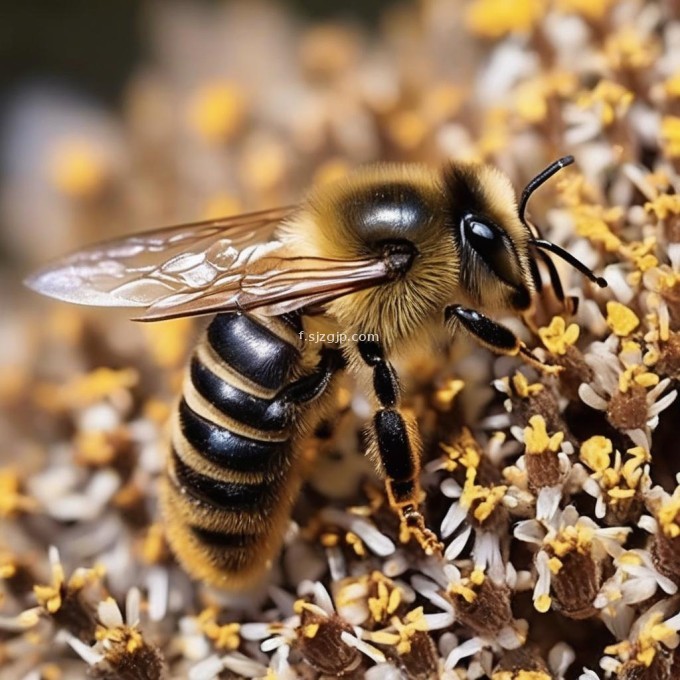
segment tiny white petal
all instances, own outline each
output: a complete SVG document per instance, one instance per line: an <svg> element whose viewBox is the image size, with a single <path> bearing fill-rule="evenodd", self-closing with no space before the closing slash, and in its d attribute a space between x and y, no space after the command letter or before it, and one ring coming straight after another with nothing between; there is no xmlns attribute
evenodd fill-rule
<svg viewBox="0 0 680 680"><path fill-rule="evenodd" d="M608 402L594 391L587 383L582 383L579 387L578 394L582 401L587 405L597 410L606 411L608 406Z"/></svg>
<svg viewBox="0 0 680 680"><path fill-rule="evenodd" d="M468 525L468 527L455 538L446 548L445 555L446 559L453 560L459 557L459 556L465 547L472 531L472 527ZM444 533L442 528L442 536L445 537Z"/></svg>
<svg viewBox="0 0 680 680"><path fill-rule="evenodd" d="M342 631L340 637L346 644L357 649L377 663L384 663L386 659L385 655L380 650L346 631Z"/></svg>
<svg viewBox="0 0 680 680"><path fill-rule="evenodd" d="M189 680L214 680L224 669L222 661L217 655L213 655L203 660L189 669L188 676Z"/></svg>

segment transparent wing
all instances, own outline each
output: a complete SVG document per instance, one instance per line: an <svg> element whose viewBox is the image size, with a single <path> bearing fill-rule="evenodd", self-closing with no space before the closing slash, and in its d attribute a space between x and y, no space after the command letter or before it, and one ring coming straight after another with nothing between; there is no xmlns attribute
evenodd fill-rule
<svg viewBox="0 0 680 680"><path fill-rule="evenodd" d="M379 259L351 260L337 260L315 257L286 255L284 248L275 249L282 244L269 244L274 247L273 253L265 246L247 248L239 254L238 262L204 290L188 290L163 298L149 307L137 320L149 321L202 314L241 310L254 310L267 315L279 315L314 305L319 305L339 297L389 280L390 274L387 263ZM261 253L266 248L268 252Z"/></svg>
<svg viewBox="0 0 680 680"><path fill-rule="evenodd" d="M37 292L69 302L96 306L147 307L170 295L190 289L204 289L230 267L242 249L250 245L265 243L271 239L277 226L295 211L295 205L214 220L185 224L132 235L89 247L51 263L27 279L26 284Z"/></svg>
<svg viewBox="0 0 680 680"><path fill-rule="evenodd" d="M381 259L337 260L299 255L279 241L268 241L273 235L277 225L294 211L296 207L287 207L222 220L188 224L145 233L93 246L57 261L30 277L26 283L36 291L69 302L98 306L136 307L144 310L136 319L148 321L234 310L257 310L265 314L276 315L327 302L335 298L384 282L390 278L389 265Z"/></svg>

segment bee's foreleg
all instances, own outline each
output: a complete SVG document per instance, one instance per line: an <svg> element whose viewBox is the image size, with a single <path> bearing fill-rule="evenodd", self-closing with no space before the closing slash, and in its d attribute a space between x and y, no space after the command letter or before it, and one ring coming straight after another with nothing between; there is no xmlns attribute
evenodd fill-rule
<svg viewBox="0 0 680 680"><path fill-rule="evenodd" d="M419 481L421 444L415 419L400 411L400 388L398 379L393 367L385 358L383 347L379 343L363 341L357 345L361 357L373 371L373 387L380 407L374 414L371 430L371 448L385 473L387 494L391 507L398 513L401 523L401 540L405 542L411 537L415 537L427 554L441 553L442 546L435 534L426 527L424 519L418 508L420 502L421 490Z"/></svg>
<svg viewBox="0 0 680 680"><path fill-rule="evenodd" d="M545 373L557 373L562 369L557 366L552 366L544 363L529 350L510 329L494 321L477 311L457 305L451 305L445 309L445 319L449 326L456 323L475 338L478 342L496 353L510 355L519 355L526 361Z"/></svg>

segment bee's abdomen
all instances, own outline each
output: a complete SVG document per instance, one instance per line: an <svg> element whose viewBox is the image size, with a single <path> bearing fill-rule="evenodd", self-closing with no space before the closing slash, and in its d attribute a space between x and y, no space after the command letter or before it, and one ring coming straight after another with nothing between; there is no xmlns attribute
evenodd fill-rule
<svg viewBox="0 0 680 680"><path fill-rule="evenodd" d="M251 318L241 314L223 314L216 317L207 330L207 338L210 345L225 364L240 373L244 378L265 389L278 390L284 385L299 356L297 348Z"/></svg>
<svg viewBox="0 0 680 680"><path fill-rule="evenodd" d="M194 352L174 423L173 442L162 498L172 547L187 570L196 577L231 586L252 580L277 551L299 483L295 462L295 445L300 435L295 426L295 405L280 395L290 381L301 358L296 334L282 322L272 320L273 330L254 318L237 313L217 315Z"/></svg>

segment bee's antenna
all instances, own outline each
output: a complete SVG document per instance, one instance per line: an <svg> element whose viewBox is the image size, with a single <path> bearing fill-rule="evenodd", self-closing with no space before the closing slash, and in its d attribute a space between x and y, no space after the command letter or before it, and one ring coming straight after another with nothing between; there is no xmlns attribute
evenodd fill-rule
<svg viewBox="0 0 680 680"><path fill-rule="evenodd" d="M538 188L555 174L563 168L574 163L574 156L568 155L557 160L542 171L529 182L523 191L520 199L518 211L520 220L526 225L525 212L528 201L531 196Z"/></svg>
<svg viewBox="0 0 680 680"><path fill-rule="evenodd" d="M552 242L542 239L532 239L530 243L539 248L550 252L561 258L583 274L589 279L602 288L609 286L607 282L603 277L598 276L591 270L567 251Z"/></svg>

